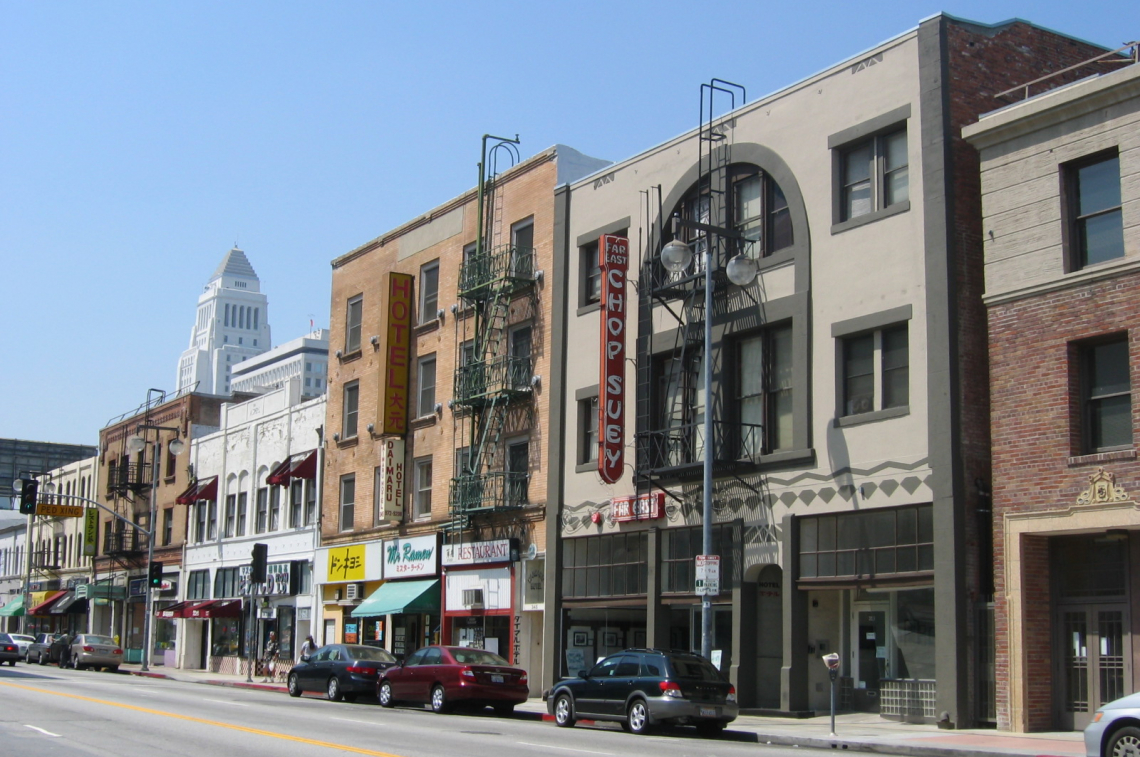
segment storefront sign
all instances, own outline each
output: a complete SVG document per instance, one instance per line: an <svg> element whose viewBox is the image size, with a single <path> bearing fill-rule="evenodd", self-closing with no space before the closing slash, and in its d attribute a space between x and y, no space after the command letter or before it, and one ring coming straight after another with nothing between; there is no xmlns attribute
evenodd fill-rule
<svg viewBox="0 0 1140 757"><path fill-rule="evenodd" d="M238 567L239 584L238 591L239 596L248 596L252 593L259 596L276 595L290 595L291 581L291 571L292 563L288 562L267 564L267 581L259 584L251 584L250 580L252 566L247 564Z"/></svg>
<svg viewBox="0 0 1140 757"><path fill-rule="evenodd" d="M486 563L507 562L510 558L510 540L497 540L462 544L450 544L442 546L442 564L446 566Z"/></svg>
<svg viewBox="0 0 1140 757"><path fill-rule="evenodd" d="M275 619L277 618L277 607L273 606L269 606L267 607L259 607L257 613L257 617L264 620Z"/></svg>
<svg viewBox="0 0 1140 757"><path fill-rule="evenodd" d="M87 508L85 514L84 527L83 556L94 556L97 552L98 530L99 520L97 508Z"/></svg>
<svg viewBox="0 0 1140 757"><path fill-rule="evenodd" d="M611 501L611 518L617 522L656 519L663 517L664 513L664 492L656 491L636 496L615 497Z"/></svg>
<svg viewBox="0 0 1140 757"><path fill-rule="evenodd" d="M404 436L407 432L408 406L408 388L413 280L413 275L391 272L389 276L389 293L387 303L386 353L383 365L384 397L382 424L382 434Z"/></svg>
<svg viewBox="0 0 1140 757"><path fill-rule="evenodd" d="M390 523L399 523L403 520L405 484L405 441L401 438L388 438L383 440L381 447L381 479L379 483L381 494L382 518Z"/></svg>
<svg viewBox="0 0 1140 757"><path fill-rule="evenodd" d="M365 545L360 544L328 549L328 578L329 582L359 581L365 579Z"/></svg>
<svg viewBox="0 0 1140 757"><path fill-rule="evenodd" d="M128 584L128 596L132 598L137 597L143 597L146 593L146 579L140 578L135 579L131 579Z"/></svg>
<svg viewBox="0 0 1140 757"><path fill-rule="evenodd" d="M629 239L614 235L602 235L599 241L600 261L602 272L601 305L601 339L602 349L599 406L599 440L598 469L600 477L607 483L616 483L622 476L624 465L624 404L626 305L626 277L629 261Z"/></svg>
<svg viewBox="0 0 1140 757"><path fill-rule="evenodd" d="M383 541L384 567L384 578L388 579L421 576L432 576L438 573L439 552L437 546L437 536L433 535L387 540Z"/></svg>

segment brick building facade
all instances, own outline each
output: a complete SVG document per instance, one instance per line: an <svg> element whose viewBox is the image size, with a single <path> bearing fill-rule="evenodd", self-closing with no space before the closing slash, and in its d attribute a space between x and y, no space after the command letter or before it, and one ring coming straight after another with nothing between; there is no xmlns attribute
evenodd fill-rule
<svg viewBox="0 0 1140 757"><path fill-rule="evenodd" d="M1140 468L1136 458L1137 418L1132 388L1140 378L1140 143L1136 138L1140 109L1140 67L1117 58L1095 64L1103 75L1032 97L984 117L965 133L981 154L992 420L997 713L999 727L1022 731L1083 728L1098 706L1138 688L1140 646L1132 641L1140 627L1140 540L1132 535L1140 525L1136 505Z"/></svg>

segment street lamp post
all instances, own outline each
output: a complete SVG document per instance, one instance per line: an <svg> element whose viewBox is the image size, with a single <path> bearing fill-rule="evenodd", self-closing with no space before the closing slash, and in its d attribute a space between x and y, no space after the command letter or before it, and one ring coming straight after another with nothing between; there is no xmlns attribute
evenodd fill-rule
<svg viewBox="0 0 1140 757"><path fill-rule="evenodd" d="M704 262L704 345L702 370L705 395L703 462L702 555L712 555L712 504L714 439L712 414L713 406L711 393L712 381L712 328L714 280L712 275L713 247L711 238L705 243ZM665 245L660 254L661 262L669 272L678 273L688 268L694 257L690 246L680 239L674 239ZM739 253L726 265L726 273L731 283L743 286L752 282L757 274L758 266L755 260ZM702 597L701 630L701 655L707 659L711 658L712 632L712 597L706 592ZM717 233L725 237L739 237L738 232L702 225L703 229ZM686 225L683 220L677 219L681 225Z"/></svg>
<svg viewBox="0 0 1140 757"><path fill-rule="evenodd" d="M149 671L149 660L153 644L152 640L153 628L152 616L153 612L153 588L150 584L149 571L154 555L154 544L157 532L155 524L157 507L157 483L159 479L159 445L157 435L152 450L152 468L148 524L149 532L148 538L145 604L141 671ZM167 444L170 454L179 455L185 445L177 436L180 430L176 427L166 427L143 423L136 426L136 433L127 440L128 450L135 453L140 452L146 448L146 439L138 434L138 430L175 431L176 437Z"/></svg>

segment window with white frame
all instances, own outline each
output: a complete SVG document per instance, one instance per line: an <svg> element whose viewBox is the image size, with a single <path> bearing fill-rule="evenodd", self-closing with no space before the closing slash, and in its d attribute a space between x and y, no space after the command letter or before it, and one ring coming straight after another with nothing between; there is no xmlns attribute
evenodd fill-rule
<svg viewBox="0 0 1140 757"><path fill-rule="evenodd" d="M229 538L233 537L235 533L236 515L236 504L237 498L235 494L226 495L225 504L225 510L224 533L225 538Z"/></svg>
<svg viewBox="0 0 1140 757"><path fill-rule="evenodd" d="M352 381L344 385L343 395L342 438L349 439L357 436L358 409L359 403L359 381Z"/></svg>
<svg viewBox="0 0 1140 757"><path fill-rule="evenodd" d="M413 519L429 518L431 514L432 482L432 456L414 460L414 482L412 515Z"/></svg>
<svg viewBox="0 0 1140 757"><path fill-rule="evenodd" d="M360 350L361 346L362 314L363 295L356 295L347 301L346 324L345 353L352 353Z"/></svg>
<svg viewBox="0 0 1140 757"><path fill-rule="evenodd" d="M304 479L295 478L290 483L290 499L288 521L288 528L299 528L303 523L303 517Z"/></svg>
<svg viewBox="0 0 1140 757"><path fill-rule="evenodd" d="M436 384L436 353L419 357L417 363L417 408L416 412L417 418L433 414L435 410L436 398L435 392Z"/></svg>
<svg viewBox="0 0 1140 757"><path fill-rule="evenodd" d="M267 487L260 487L257 492L256 506L257 508L255 522L255 533L260 534L265 532L268 524L268 496L269 492Z"/></svg>
<svg viewBox="0 0 1140 757"><path fill-rule="evenodd" d="M1133 415L1130 385L1130 367L1128 340L1125 335L1107 340L1102 339L1080 345L1078 351L1080 362L1083 453L1089 454L1132 446Z"/></svg>
<svg viewBox="0 0 1140 757"><path fill-rule="evenodd" d="M248 501L247 493L243 491L238 494L237 508L236 536L243 536L246 534Z"/></svg>
<svg viewBox="0 0 1140 757"><path fill-rule="evenodd" d="M349 474L341 477L340 483L339 516L339 531L351 531L354 527L355 476L355 474Z"/></svg>
<svg viewBox="0 0 1140 757"><path fill-rule="evenodd" d="M304 521L305 525L313 525L316 523L317 513L316 481L305 479L305 504Z"/></svg>
<svg viewBox="0 0 1140 757"><path fill-rule="evenodd" d="M439 288L440 261L436 260L423 265L420 270L419 293L419 313L418 324L425 324L435 320L437 316Z"/></svg>
<svg viewBox="0 0 1140 757"><path fill-rule="evenodd" d="M1123 257L1124 245L1119 153L1114 149L1110 154L1103 153L1067 164L1063 167L1068 213L1066 240L1070 270L1079 270L1088 266Z"/></svg>
<svg viewBox="0 0 1140 757"><path fill-rule="evenodd" d="M277 531L280 527L281 493L282 487L274 485L270 488L269 503L269 531Z"/></svg>

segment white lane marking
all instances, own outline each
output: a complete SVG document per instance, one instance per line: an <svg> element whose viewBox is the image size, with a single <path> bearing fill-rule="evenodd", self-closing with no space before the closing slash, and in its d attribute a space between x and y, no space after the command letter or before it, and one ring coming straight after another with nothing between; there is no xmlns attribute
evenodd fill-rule
<svg viewBox="0 0 1140 757"><path fill-rule="evenodd" d="M201 698L201 701L205 701L225 704L234 706L245 707L250 706L250 705L228 700L222 700L206 698Z"/></svg>
<svg viewBox="0 0 1140 757"><path fill-rule="evenodd" d="M378 725L378 723L366 721L362 721L350 719L331 717L330 720L334 720L338 721L369 725Z"/></svg>
<svg viewBox="0 0 1140 757"><path fill-rule="evenodd" d="M25 724L25 726L31 729L39 732L47 736L54 737L60 737L59 734L52 733L43 729L29 724Z"/></svg>
<svg viewBox="0 0 1140 757"><path fill-rule="evenodd" d="M516 742L516 744L537 747L545 749L556 749L568 751L599 755L607 755L613 757L614 753L594 751L573 748L523 742Z"/></svg>

